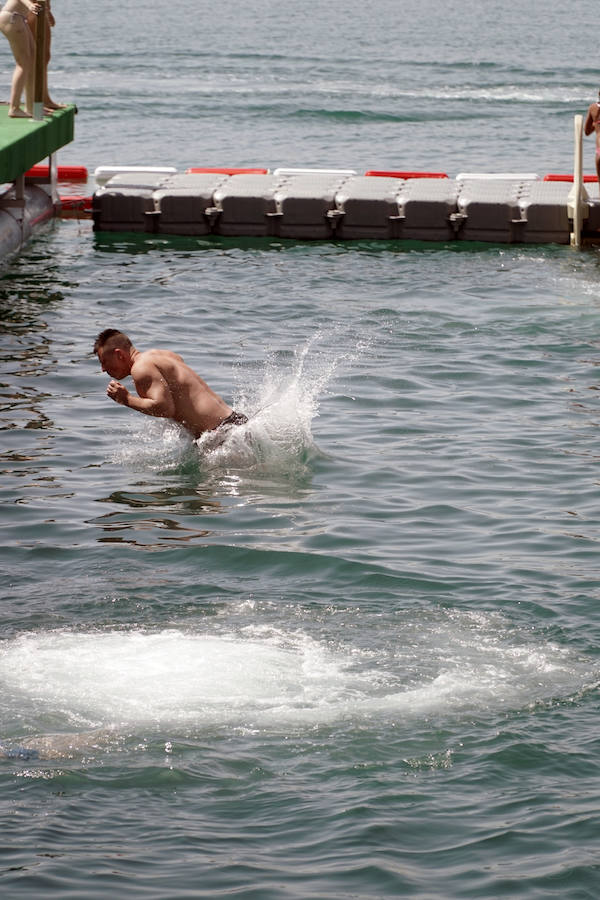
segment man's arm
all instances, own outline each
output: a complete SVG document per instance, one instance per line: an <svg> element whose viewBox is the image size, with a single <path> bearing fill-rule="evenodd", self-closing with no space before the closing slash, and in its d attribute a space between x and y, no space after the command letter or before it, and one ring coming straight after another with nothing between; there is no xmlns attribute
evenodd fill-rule
<svg viewBox="0 0 600 900"><path fill-rule="evenodd" d="M138 397L128 391L125 386L114 380L108 385L107 392L108 396L116 402L127 407L145 414L157 417L172 418L175 413L175 404L171 392L160 371L156 366L145 366L143 370L136 370L135 375L132 373Z"/></svg>

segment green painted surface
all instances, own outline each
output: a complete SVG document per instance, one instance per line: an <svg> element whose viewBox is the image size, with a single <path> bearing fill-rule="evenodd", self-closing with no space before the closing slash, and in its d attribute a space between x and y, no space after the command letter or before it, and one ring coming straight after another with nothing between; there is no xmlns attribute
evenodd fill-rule
<svg viewBox="0 0 600 900"><path fill-rule="evenodd" d="M8 106L0 106L0 183L12 182L30 168L73 140L74 134L74 126L75 106L71 105L64 109L55 111L51 116L47 116L41 121L24 118L9 118L8 113Z"/></svg>

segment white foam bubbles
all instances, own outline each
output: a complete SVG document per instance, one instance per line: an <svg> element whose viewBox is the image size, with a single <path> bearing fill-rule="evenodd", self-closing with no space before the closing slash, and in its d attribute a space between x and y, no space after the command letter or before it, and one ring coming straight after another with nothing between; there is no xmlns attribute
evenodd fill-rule
<svg viewBox="0 0 600 900"><path fill-rule="evenodd" d="M226 632L201 633L187 630L56 631L24 634L0 645L0 695L4 722L29 733L53 730L166 728L184 734L218 728L281 732L343 722L354 724L426 719L433 715L452 718L528 708L533 705L574 696L599 680L590 663L565 647L533 637L524 641L511 628L497 634L495 620L474 622L469 614L452 612L433 620L411 612L410 629L386 629L387 645L378 649L363 649L346 644L336 646L303 632L253 625ZM410 642L408 634L418 632L418 640Z"/></svg>
<svg viewBox="0 0 600 900"><path fill-rule="evenodd" d="M90 727L162 725L193 727L232 725L251 727L258 723L288 721L325 703L337 680L343 689L345 681L339 664L310 639L302 638L288 642L222 635L216 636L169 630L156 632L55 632L23 635L3 647L0 653L0 680L4 693L14 692L27 702L30 714L36 718L63 713L71 724L86 722Z"/></svg>
<svg viewBox="0 0 600 900"><path fill-rule="evenodd" d="M258 467L271 473L297 473L303 469L307 460L317 451L312 432L313 421L319 414L320 404L329 384L341 367L365 351L368 345L366 340L340 340L338 331L317 331L303 344L290 353L280 354L273 352L266 359L261 374L253 382L246 379L240 386L234 401L234 407L249 416L249 424L230 428L224 436L212 433L205 434L196 442L204 465L235 468ZM353 346L353 351L340 352L339 346Z"/></svg>
<svg viewBox="0 0 600 900"><path fill-rule="evenodd" d="M163 471L179 467L189 459L193 446L192 438L184 428L173 422L147 417L134 420L128 429L129 437L121 443L112 456L112 461L118 464L137 471Z"/></svg>

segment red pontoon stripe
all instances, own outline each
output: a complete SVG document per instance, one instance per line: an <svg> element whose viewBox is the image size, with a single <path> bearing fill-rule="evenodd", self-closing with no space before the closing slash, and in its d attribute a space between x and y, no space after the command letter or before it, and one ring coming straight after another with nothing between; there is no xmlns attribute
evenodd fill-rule
<svg viewBox="0 0 600 900"><path fill-rule="evenodd" d="M57 166L57 176L58 180L69 181L87 181L88 175L87 167L82 166ZM49 166L45 165L35 165L25 173L26 177L49 178Z"/></svg>
<svg viewBox="0 0 600 900"><path fill-rule="evenodd" d="M448 178L447 173L429 172L401 171L385 171L372 170L365 172L365 176L386 177L391 177L405 179L428 178L438 178L436 179Z"/></svg>
<svg viewBox="0 0 600 900"><path fill-rule="evenodd" d="M269 169L263 168L253 168L219 167L194 167L186 169L186 174L208 173L234 175L237 174L268 174Z"/></svg>

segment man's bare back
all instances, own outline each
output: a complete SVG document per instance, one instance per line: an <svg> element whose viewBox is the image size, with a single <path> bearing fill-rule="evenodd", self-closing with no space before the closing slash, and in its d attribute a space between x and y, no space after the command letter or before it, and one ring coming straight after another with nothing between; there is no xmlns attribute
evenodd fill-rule
<svg viewBox="0 0 600 900"><path fill-rule="evenodd" d="M196 439L205 432L216 429L232 416L244 421L244 416L235 413L229 405L207 385L205 381L185 363L179 355L169 350L157 349L138 351L126 335L113 329L107 329L98 336L94 348L102 367L112 378L107 389L108 396L116 402L147 415L172 419L187 428ZM133 378L138 397L131 393L120 381L129 375Z"/></svg>

